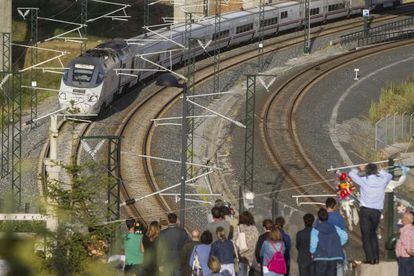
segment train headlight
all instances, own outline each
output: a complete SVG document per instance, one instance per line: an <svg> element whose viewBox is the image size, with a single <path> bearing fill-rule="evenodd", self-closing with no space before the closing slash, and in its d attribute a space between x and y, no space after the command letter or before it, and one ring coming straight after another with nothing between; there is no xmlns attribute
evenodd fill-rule
<svg viewBox="0 0 414 276"><path fill-rule="evenodd" d="M97 102L98 98L98 97L94 95L89 98L89 102Z"/></svg>
<svg viewBox="0 0 414 276"><path fill-rule="evenodd" d="M62 100L66 100L66 93L63 92L59 94L59 99Z"/></svg>

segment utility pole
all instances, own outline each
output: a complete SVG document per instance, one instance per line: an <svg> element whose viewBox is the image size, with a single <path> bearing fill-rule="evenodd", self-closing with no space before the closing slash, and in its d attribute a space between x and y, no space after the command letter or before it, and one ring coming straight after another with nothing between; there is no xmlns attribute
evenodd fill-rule
<svg viewBox="0 0 414 276"><path fill-rule="evenodd" d="M1 42L0 53L0 71L5 72L10 72L12 69L12 53L11 49L12 33L12 0L0 0L0 38ZM4 102L1 106L1 140L1 160L0 177L2 178L6 176L10 173L10 159L9 161L10 153L10 131L8 118L10 118L10 102L8 98L6 93L3 94L6 95ZM2 77L6 77L2 72ZM1 78L0 81L4 80Z"/></svg>
<svg viewBox="0 0 414 276"><path fill-rule="evenodd" d="M83 24L83 26L81 30L81 33L84 40L82 41L81 46L81 54L85 53L86 52L87 36L87 26L88 14L87 16L88 10L88 0L81 0L80 4L81 6L81 24Z"/></svg>
<svg viewBox="0 0 414 276"><path fill-rule="evenodd" d="M213 57L214 67L214 77L213 82L214 88L213 92L215 93L219 93L220 91L220 77L219 73L220 69L220 47L221 33L220 35L221 29L221 0L215 0L215 31L213 36L213 40L217 40L215 41Z"/></svg>
<svg viewBox="0 0 414 276"><path fill-rule="evenodd" d="M38 37L38 8L30 8L30 45L34 47L30 49L31 53L31 66L37 64L38 60L38 53L37 49ZM37 89L30 89L30 100L31 114L30 118L33 122L37 117L38 111L38 104ZM33 88L33 86L37 86L36 79L36 70L32 68L30 71L30 84ZM38 123L31 124L32 128L36 127Z"/></svg>
<svg viewBox="0 0 414 276"><path fill-rule="evenodd" d="M304 54L309 54L310 52L310 0L304 0L304 43Z"/></svg>
<svg viewBox="0 0 414 276"><path fill-rule="evenodd" d="M144 28L149 26L149 5L150 1L148 0L144 0L144 23L143 21L144 31L145 37L147 37L147 30L148 29Z"/></svg>
<svg viewBox="0 0 414 276"><path fill-rule="evenodd" d="M264 48L264 33L265 21L264 17L265 13L265 0L260 0L259 9L259 39L258 50L259 54L258 61L258 72L262 72L264 69L264 58L263 54Z"/></svg>

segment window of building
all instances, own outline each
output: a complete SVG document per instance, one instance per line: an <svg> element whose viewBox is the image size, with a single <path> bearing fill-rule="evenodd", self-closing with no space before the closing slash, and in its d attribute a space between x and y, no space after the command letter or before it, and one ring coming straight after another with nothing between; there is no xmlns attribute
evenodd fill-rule
<svg viewBox="0 0 414 276"><path fill-rule="evenodd" d="M310 9L310 13L311 17L313 15L318 15L319 13L319 8L314 8Z"/></svg>
<svg viewBox="0 0 414 276"><path fill-rule="evenodd" d="M288 11L285 11L281 12L281 19L287 18L288 16Z"/></svg>
<svg viewBox="0 0 414 276"><path fill-rule="evenodd" d="M229 30L223 30L225 31L221 31L217 33L214 33L213 35L213 40L219 40L221 39L229 36Z"/></svg>
<svg viewBox="0 0 414 276"><path fill-rule="evenodd" d="M250 23L248 24L236 27L236 34L237 34L249 31L253 29L253 23Z"/></svg>
<svg viewBox="0 0 414 276"><path fill-rule="evenodd" d="M276 25L278 23L278 19L279 18L276 17L267 19L261 21L261 26L263 27L264 25L264 27L272 25Z"/></svg>

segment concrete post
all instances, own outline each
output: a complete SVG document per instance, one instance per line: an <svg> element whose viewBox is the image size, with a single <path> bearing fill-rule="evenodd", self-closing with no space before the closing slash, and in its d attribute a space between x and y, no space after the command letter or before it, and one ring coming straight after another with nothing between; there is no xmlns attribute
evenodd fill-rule
<svg viewBox="0 0 414 276"><path fill-rule="evenodd" d="M58 134L57 117L59 117L55 114L50 116L50 129L49 127L50 137L49 158L45 161L46 169L48 176L49 180L58 180L59 176L60 167L56 164L57 158L57 142Z"/></svg>
<svg viewBox="0 0 414 276"><path fill-rule="evenodd" d="M8 33L12 34L12 0L0 0L0 33ZM0 47L0 66L1 67L3 63L3 47ZM0 46L3 44L3 39L1 35L0 38ZM12 38L10 38L10 41L12 41ZM0 68L0 70L2 70L2 68ZM9 68L11 67L10 65Z"/></svg>

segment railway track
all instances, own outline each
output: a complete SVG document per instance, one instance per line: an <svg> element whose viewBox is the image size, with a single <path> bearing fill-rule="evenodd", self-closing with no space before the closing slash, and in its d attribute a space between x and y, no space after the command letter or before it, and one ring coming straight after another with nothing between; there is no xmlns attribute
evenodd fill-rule
<svg viewBox="0 0 414 276"><path fill-rule="evenodd" d="M121 175L122 183L121 196L123 201L133 198L140 197L151 193L159 188L155 180L150 159L138 157L138 154L146 154L150 155L150 148L154 127L150 119L158 118L178 101L181 92L176 89L168 88L162 88L155 91L142 100L135 106L130 108L115 133L123 137L121 160ZM162 196L149 197L141 202L120 210L125 216L142 217L147 221L160 218L169 210L173 209L167 203L163 197ZM303 42L302 31L299 35L290 38L278 37L266 40L266 45L264 49L264 55L268 55L284 49L302 44ZM242 54L236 54L222 59L221 64L221 73L257 58L257 49L251 47L252 49L247 50ZM311 33L316 34L318 38L324 37L354 29L360 26L362 22L355 22L329 28L317 27ZM202 65L197 68L195 85L200 85L212 77L214 72L212 65ZM79 133L79 137L87 134L90 130L94 128L95 123L90 123ZM391 16L380 16L374 21L377 23L395 19L397 15ZM42 152L41 160L44 160L48 154L48 143ZM78 157L82 150L79 143L73 149ZM45 170L44 166L40 166L41 173L45 176ZM401 14L406 14L406 11L401 10ZM139 189L133 187L138 185ZM62 129L66 125L62 124ZM146 186L148 189L141 188Z"/></svg>
<svg viewBox="0 0 414 276"><path fill-rule="evenodd" d="M308 66L297 72L275 90L266 102L262 111L260 124L261 135L265 149L274 166L283 172L288 184L295 188L298 193L307 195L324 194L331 194L336 193L335 188L329 182L316 168L302 147L296 131L295 117L295 113L302 98L310 88L322 78L331 72L354 62L385 51L388 51L414 43L414 41L405 41L400 43L385 44L378 46L367 48L354 52L350 52ZM352 231L352 238L356 241L360 242L359 233ZM321 199L310 197L306 200L313 202L317 202Z"/></svg>

